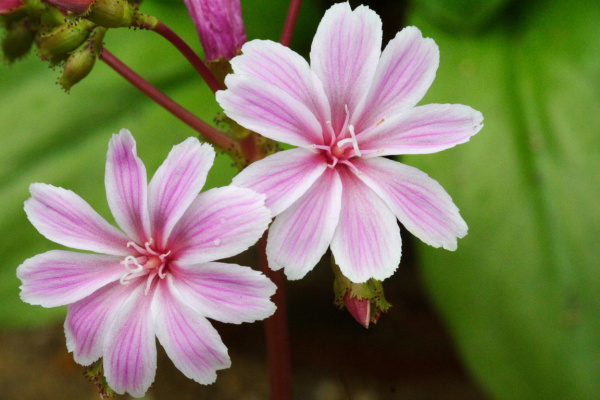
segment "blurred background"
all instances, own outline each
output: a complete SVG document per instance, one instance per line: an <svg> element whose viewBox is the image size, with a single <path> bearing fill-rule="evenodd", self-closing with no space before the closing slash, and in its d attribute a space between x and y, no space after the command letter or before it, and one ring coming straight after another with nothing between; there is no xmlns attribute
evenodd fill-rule
<svg viewBox="0 0 600 400"><path fill-rule="evenodd" d="M571 400L600 399L600 2L593 0L452 0L373 0L366 3L383 17L384 44L405 25L416 25L440 46L441 62L435 82L422 103L464 103L484 113L486 127L468 143L438 154L401 157L401 161L421 169L440 182L454 199L470 229L455 253L431 248L404 234L403 261L397 273L383 284L393 308L367 331L333 305L332 274L325 262L302 280L288 283L295 394L298 400ZM22 209L31 182L44 182L74 190L110 221L104 190L104 163L109 136L125 127L133 133L150 175L173 146L196 133L141 94L100 61L91 75L66 94L55 84L59 75L32 54L13 65L0 64L0 257L0 400L57 399L95 399L98 393L66 350L63 329L64 309L45 309L20 302L15 268L27 258L58 246L44 239L28 222ZM266 400L267 382L262 324L225 325L215 323L231 353L233 367L219 373L216 384L204 387L184 378L160 352L157 378L146 399ZM170 96L208 122L220 111L211 93L181 55L156 34L143 31L111 29L105 39L106 48ZM287 8L287 0L241 0L249 38L278 40ZM157 16L200 52L196 31L181 0L145 0L141 11ZM318 22L332 1L304 0L291 48L307 56ZM210 174L207 187L227 185L236 172L227 156L220 156ZM251 250L238 261L253 266L255 258Z"/></svg>

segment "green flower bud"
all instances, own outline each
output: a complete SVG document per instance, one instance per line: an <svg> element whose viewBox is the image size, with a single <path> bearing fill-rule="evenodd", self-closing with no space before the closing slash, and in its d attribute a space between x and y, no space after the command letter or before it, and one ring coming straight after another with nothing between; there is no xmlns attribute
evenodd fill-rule
<svg viewBox="0 0 600 400"><path fill-rule="evenodd" d="M63 60L72 52L84 43L89 37L96 25L88 20L81 19L71 23L64 24L49 33L41 35L37 39L38 51L41 58L48 61L53 65Z"/></svg>
<svg viewBox="0 0 600 400"><path fill-rule="evenodd" d="M4 57L9 63L11 63L25 56L30 50L35 38L35 32L30 27L30 22L26 19L23 19L11 22L7 28L7 32L2 41L2 49Z"/></svg>
<svg viewBox="0 0 600 400"><path fill-rule="evenodd" d="M95 62L101 51L103 40L106 30L105 28L97 28L95 32L90 38L88 42L83 45L69 56L66 60L63 73L59 80L59 84L63 87L66 92L70 91L71 87L86 77L90 73L94 66Z"/></svg>

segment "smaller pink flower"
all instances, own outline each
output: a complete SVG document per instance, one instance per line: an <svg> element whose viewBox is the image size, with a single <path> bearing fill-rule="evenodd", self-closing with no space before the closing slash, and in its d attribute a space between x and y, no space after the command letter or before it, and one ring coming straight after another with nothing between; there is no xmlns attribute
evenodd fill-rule
<svg viewBox="0 0 600 400"><path fill-rule="evenodd" d="M73 352L75 361L86 366L102 357L106 381L116 393L142 397L153 381L156 369L156 336L177 368L190 378L202 384L212 383L216 378L216 371L231 366L227 350L220 337L207 318L230 323L250 322L268 317L276 310L270 298L277 287L264 275L247 267L213 261L236 255L256 242L270 223L270 213L264 205L264 196L247 189L228 187L212 189L198 195L216 155L211 147L192 137L174 147L148 185L144 163L137 157L135 140L127 130L123 130L110 141L107 159L105 181L109 206L121 231L109 224L81 198L71 191L49 185L37 183L31 185L31 197L24 205L30 221L45 237L62 245L99 254L54 250L30 258L17 268L17 275L22 280L21 297L25 302L46 307L69 306L65 326L68 350Z"/></svg>
<svg viewBox="0 0 600 400"><path fill-rule="evenodd" d="M185 0L186 5L197 29L206 57L206 61L214 61L218 59L222 59L229 60L235 56L246 41L246 36L241 9L240 0Z"/></svg>
<svg viewBox="0 0 600 400"><path fill-rule="evenodd" d="M0 15L5 14L7 14L24 5L24 3L20 0L0 0Z"/></svg>

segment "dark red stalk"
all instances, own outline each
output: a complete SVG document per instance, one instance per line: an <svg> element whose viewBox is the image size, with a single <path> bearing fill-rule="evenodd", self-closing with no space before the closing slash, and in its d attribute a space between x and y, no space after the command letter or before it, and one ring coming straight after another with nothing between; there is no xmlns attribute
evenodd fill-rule
<svg viewBox="0 0 600 400"><path fill-rule="evenodd" d="M229 152L237 152L241 151L239 143L226 136L220 131L198 118L148 82L132 70L106 49L103 50L99 58L112 68L124 78L149 97L168 111L192 128L209 141L219 147Z"/></svg>
<svg viewBox="0 0 600 400"><path fill-rule="evenodd" d="M206 65L190 47L173 31L169 27L160 21L152 30L165 38L181 52L192 65L205 81L211 90L214 92L225 89L222 84L218 81L210 70Z"/></svg>
<svg viewBox="0 0 600 400"><path fill-rule="evenodd" d="M258 245L259 255L259 262L263 273L276 284L278 289L272 299L277 306L276 312L270 317L265 320L265 335L267 347L267 354L269 369L270 395L270 400L292 400L292 381L290 348L287 315L287 309L285 289L285 278L282 271L274 271L269 268L266 253L267 231L259 241Z"/></svg>
<svg viewBox="0 0 600 400"><path fill-rule="evenodd" d="M301 6L302 0L291 0L284 26L280 39L280 43L286 46L290 45L299 11Z"/></svg>

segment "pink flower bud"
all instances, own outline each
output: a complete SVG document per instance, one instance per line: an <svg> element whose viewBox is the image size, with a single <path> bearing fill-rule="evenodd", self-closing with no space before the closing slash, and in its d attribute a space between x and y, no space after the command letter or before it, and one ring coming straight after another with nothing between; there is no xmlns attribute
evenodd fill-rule
<svg viewBox="0 0 600 400"><path fill-rule="evenodd" d="M358 298L354 296L349 290L344 297L344 302L345 306L349 313L353 316L356 321L366 328L368 328L371 321L370 308L370 299L366 298Z"/></svg>
<svg viewBox="0 0 600 400"><path fill-rule="evenodd" d="M0 15L5 14L7 14L24 5L24 3L20 0L0 0Z"/></svg>
<svg viewBox="0 0 600 400"><path fill-rule="evenodd" d="M229 60L238 54L237 53L246 40L246 34L241 12L240 0L185 0L186 5L198 31L201 43L204 49L207 61L213 61L219 59Z"/></svg>
<svg viewBox="0 0 600 400"><path fill-rule="evenodd" d="M48 3L56 7L78 14L82 14L86 12L94 0L44 0Z"/></svg>

